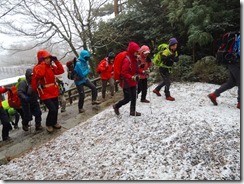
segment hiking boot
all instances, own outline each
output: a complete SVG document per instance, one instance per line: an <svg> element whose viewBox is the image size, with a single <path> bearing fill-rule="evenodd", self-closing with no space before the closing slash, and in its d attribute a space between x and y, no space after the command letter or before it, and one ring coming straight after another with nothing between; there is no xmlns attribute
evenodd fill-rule
<svg viewBox="0 0 244 184"><path fill-rule="evenodd" d="M237 108L240 109L240 103L238 101Z"/></svg>
<svg viewBox="0 0 244 184"><path fill-rule="evenodd" d="M27 125L22 125L22 129L25 131L28 131L29 129L28 130L29 126Z"/></svg>
<svg viewBox="0 0 244 184"><path fill-rule="evenodd" d="M61 113L66 112L66 110L65 109L61 109Z"/></svg>
<svg viewBox="0 0 244 184"><path fill-rule="evenodd" d="M137 112L130 112L130 115L133 116L141 116L141 113Z"/></svg>
<svg viewBox="0 0 244 184"><path fill-rule="evenodd" d="M81 108L83 109L79 109L79 113L84 113L85 111L85 109Z"/></svg>
<svg viewBox="0 0 244 184"><path fill-rule="evenodd" d="M12 139L12 138L8 136L9 137L4 137L2 138L4 142L5 141L11 141Z"/></svg>
<svg viewBox="0 0 244 184"><path fill-rule="evenodd" d="M61 129L61 125L59 123L55 123L57 124L53 125L53 128L56 129Z"/></svg>
<svg viewBox="0 0 244 184"><path fill-rule="evenodd" d="M166 97L166 100L173 101L175 101L175 98L174 98L170 96Z"/></svg>
<svg viewBox="0 0 244 184"><path fill-rule="evenodd" d="M212 93L208 95L209 99L211 100L214 105L218 105L217 101L216 100L217 96L213 93Z"/></svg>
<svg viewBox="0 0 244 184"><path fill-rule="evenodd" d="M146 103L150 103L150 101L146 99L142 100L141 101L141 102Z"/></svg>
<svg viewBox="0 0 244 184"><path fill-rule="evenodd" d="M46 126L46 130L50 133L52 133L54 130L52 126Z"/></svg>
<svg viewBox="0 0 244 184"><path fill-rule="evenodd" d="M43 130L43 127L40 125L36 126L35 129L36 131L40 131Z"/></svg>
<svg viewBox="0 0 244 184"><path fill-rule="evenodd" d="M153 92L154 93L158 96L161 96L160 92L158 90L154 89Z"/></svg>
<svg viewBox="0 0 244 184"><path fill-rule="evenodd" d="M120 115L119 108L118 108L114 105L113 104L113 108L116 115Z"/></svg>
<svg viewBox="0 0 244 184"><path fill-rule="evenodd" d="M93 100L92 103L92 105L97 105L101 103L101 102L97 100Z"/></svg>

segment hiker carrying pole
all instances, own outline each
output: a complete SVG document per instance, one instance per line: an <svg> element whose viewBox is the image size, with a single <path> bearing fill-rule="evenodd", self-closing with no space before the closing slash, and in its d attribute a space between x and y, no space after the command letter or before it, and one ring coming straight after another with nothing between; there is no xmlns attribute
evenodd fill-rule
<svg viewBox="0 0 244 184"><path fill-rule="evenodd" d="M134 42L130 42L127 49L127 54L125 58L123 58L123 62L121 62L121 67L117 68L121 68L119 83L120 85L123 89L124 98L113 105L113 109L114 109L116 115L120 115L119 108L129 102L130 102L130 115L133 116L139 116L142 114L138 112L136 112L136 106L135 108L136 102L136 91L137 81L139 77L140 76L136 75L137 71L137 58L138 52L140 48L138 44ZM116 62L116 57L115 59L114 64L114 65L118 64ZM114 69L118 67L114 66Z"/></svg>

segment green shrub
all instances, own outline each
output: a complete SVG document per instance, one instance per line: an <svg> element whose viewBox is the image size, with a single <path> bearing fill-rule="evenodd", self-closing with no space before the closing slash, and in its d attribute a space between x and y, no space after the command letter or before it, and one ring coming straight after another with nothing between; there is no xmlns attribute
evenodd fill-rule
<svg viewBox="0 0 244 184"><path fill-rule="evenodd" d="M193 66L193 71L194 75L196 75L199 82L203 82L217 84L221 84L225 82L227 80L228 72L225 66L221 65L217 65L216 60L213 56L207 56L197 61Z"/></svg>
<svg viewBox="0 0 244 184"><path fill-rule="evenodd" d="M193 72L192 73L193 62L191 56L184 55L180 55L179 57L179 61L173 66L172 74L172 78L174 81L183 82L187 82L185 81L192 82L197 81L197 79Z"/></svg>

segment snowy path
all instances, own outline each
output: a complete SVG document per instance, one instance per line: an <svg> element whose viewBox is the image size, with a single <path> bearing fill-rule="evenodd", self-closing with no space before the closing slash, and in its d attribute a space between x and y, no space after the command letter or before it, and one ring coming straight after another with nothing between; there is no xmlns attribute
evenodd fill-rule
<svg viewBox="0 0 244 184"><path fill-rule="evenodd" d="M177 99L174 102L166 101L164 97L158 97L150 91L147 97L151 101L151 105L142 103L137 100L137 110L142 113L141 117L133 117L129 116L129 104L120 108L121 116L119 117L115 116L111 107L107 109L90 119L85 123L67 131L61 136L57 138L21 157L11 161L9 164L0 166L0 180L7 180L125 180L217 180L240 180L240 110L236 108L236 87L222 94L218 99L219 106L214 106L206 96L219 86L215 85L198 83L189 83L183 84L177 83L173 83L171 87L171 95ZM149 89L152 91L154 86Z"/></svg>

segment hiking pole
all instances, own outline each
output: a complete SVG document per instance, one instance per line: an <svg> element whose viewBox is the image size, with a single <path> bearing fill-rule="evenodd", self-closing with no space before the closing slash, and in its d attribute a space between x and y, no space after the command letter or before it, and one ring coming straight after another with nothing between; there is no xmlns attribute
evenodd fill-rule
<svg viewBox="0 0 244 184"><path fill-rule="evenodd" d="M152 111L151 102L152 104L151 95L150 88L149 86L148 90L150 102L149 105L151 113L152 115Z"/></svg>

